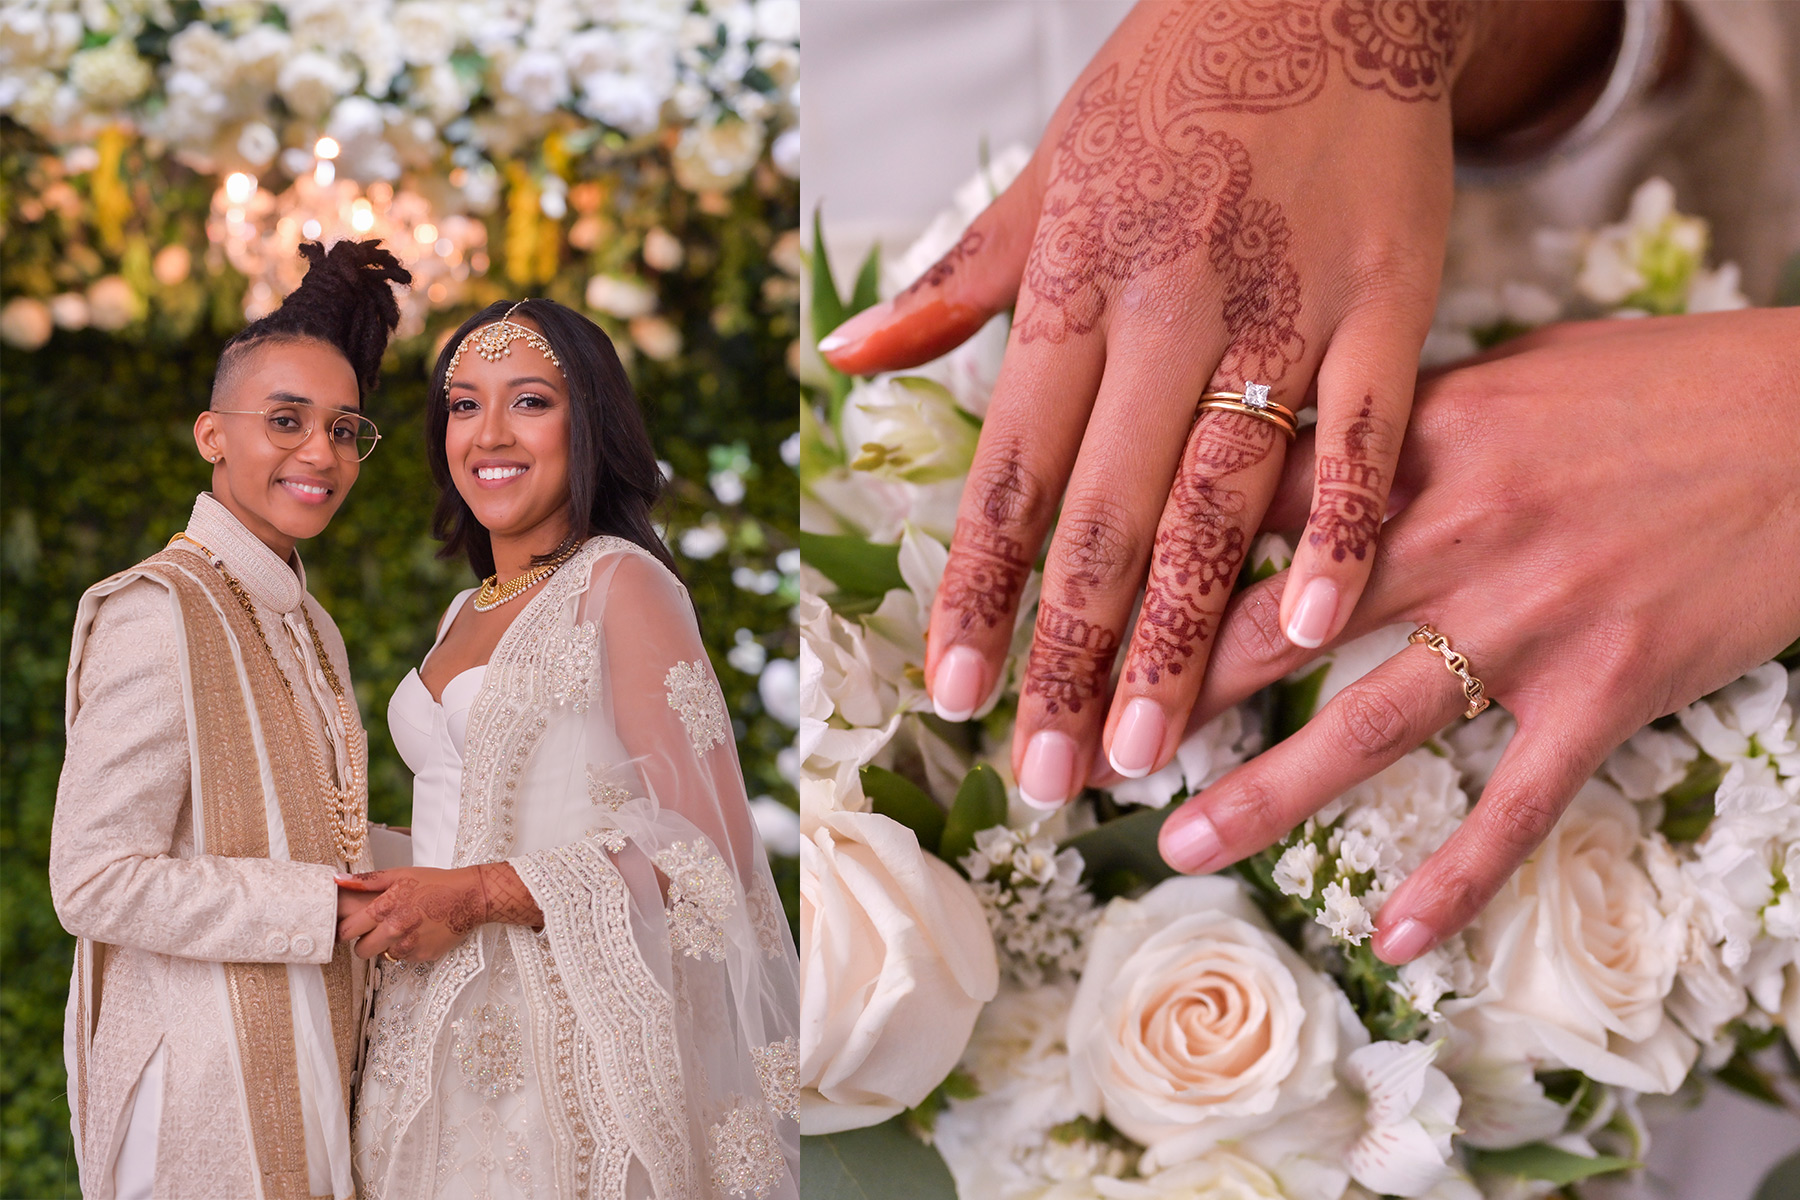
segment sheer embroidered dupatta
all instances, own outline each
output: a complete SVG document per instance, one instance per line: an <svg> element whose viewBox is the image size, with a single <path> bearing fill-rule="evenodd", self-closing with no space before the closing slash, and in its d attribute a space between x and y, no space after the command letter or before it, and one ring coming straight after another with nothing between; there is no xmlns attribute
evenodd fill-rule
<svg viewBox="0 0 1800 1200"><path fill-rule="evenodd" d="M434 966L386 967L359 1119L359 1160L369 1196L458 1195L468 1153L453 1146L470 1129L495 1165L477 1173L518 1196L797 1197L797 960L746 801L731 728L684 589L657 561L626 541L598 537L557 573L508 630L490 663L469 718L455 862L510 861L546 915L543 931L488 925Z"/></svg>

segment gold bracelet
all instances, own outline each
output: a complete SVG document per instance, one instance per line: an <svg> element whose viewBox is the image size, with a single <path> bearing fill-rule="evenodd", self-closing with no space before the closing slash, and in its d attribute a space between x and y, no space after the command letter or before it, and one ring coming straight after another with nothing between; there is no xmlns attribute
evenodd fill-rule
<svg viewBox="0 0 1800 1200"><path fill-rule="evenodd" d="M1485 695L1484 683L1469 672L1469 662L1465 656L1451 648L1447 638L1428 624L1423 624L1409 636L1408 643L1425 645L1442 657L1448 670L1459 677L1468 706L1464 714L1465 719L1472 719L1486 709L1492 701Z"/></svg>

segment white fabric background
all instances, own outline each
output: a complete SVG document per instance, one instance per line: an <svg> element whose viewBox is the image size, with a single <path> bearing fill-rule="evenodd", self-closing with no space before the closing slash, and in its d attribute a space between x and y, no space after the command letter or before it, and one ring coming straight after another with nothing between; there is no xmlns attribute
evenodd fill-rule
<svg viewBox="0 0 1800 1200"><path fill-rule="evenodd" d="M823 203L828 246L841 277L851 271L871 243L879 241L891 255L903 250L977 168L983 139L995 151L1015 141L1032 147L1064 93L1131 4L1124 0L804 0L804 56L802 202L806 220ZM1697 1113L1651 1112L1654 1141L1645 1177L1637 1187L1612 1193L1647 1200L1749 1200L1767 1169L1800 1147L1800 1119L1712 1087ZM1588 187L1562 190L1552 223L1618 219L1613 194L1644 177L1631 162L1650 152L1651 129L1630 128L1586 163L1577 160L1557 169L1562 178L1585 165L1592 169ZM1777 73L1782 51L1762 40ZM1779 156L1786 143L1778 139L1764 146ZM1645 125L1658 124L1667 114L1646 114ZM1495 228L1476 211L1470 224Z"/></svg>

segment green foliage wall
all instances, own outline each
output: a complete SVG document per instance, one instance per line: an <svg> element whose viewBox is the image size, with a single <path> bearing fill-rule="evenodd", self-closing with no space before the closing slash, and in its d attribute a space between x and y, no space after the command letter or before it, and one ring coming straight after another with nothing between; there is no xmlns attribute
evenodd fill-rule
<svg viewBox="0 0 1800 1200"><path fill-rule="evenodd" d="M137 336L60 333L34 354L8 350L0 364L0 637L4 638L0 768L0 1046L0 1197L77 1196L62 1057L62 1022L72 945L51 908L45 872L55 790L63 753L63 690L75 605L86 586L161 549L210 477L191 440L192 419L204 404L221 336L206 328L174 341L151 323ZM676 532L713 513L731 533L731 547L703 563L679 559L734 716L749 792L795 801L774 760L792 732L762 709L754 677L726 663L738 629L748 629L774 658L795 658L798 640L787 620L793 580L762 596L733 583L735 566L766 572L794 541L798 485L779 448L796 427L795 386L784 364L798 327L791 298L767 259L774 237L795 225L795 189L789 184L766 195L744 188L723 213L688 212L672 227L692 247L688 269L663 281L663 311L678 319L687 348L666 364L639 358L633 372L659 454L675 468L667 519ZM384 709L393 688L428 648L442 607L473 579L464 563L437 561L428 521L435 498L423 452L426 355L438 335L468 313L440 313L429 334L391 356L383 387L368 404L385 437L329 531L302 549L311 588L344 632L370 748L371 817L405 823L410 810L410 778L388 738ZM740 504L722 505L703 483L720 445L748 450L749 492ZM792 864L777 863L792 913Z"/></svg>

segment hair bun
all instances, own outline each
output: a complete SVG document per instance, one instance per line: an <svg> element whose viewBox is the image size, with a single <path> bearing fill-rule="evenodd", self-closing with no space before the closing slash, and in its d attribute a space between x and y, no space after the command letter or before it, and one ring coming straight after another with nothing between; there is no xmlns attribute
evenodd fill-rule
<svg viewBox="0 0 1800 1200"><path fill-rule="evenodd" d="M401 315L392 284L410 285L413 276L378 239L357 240L343 239L328 248L318 241L301 243L298 251L310 263L305 277L278 309L244 328L229 341L221 358L221 374L233 350L268 340L314 339L333 345L346 357L357 377L360 394L365 395L378 385L380 363Z"/></svg>

